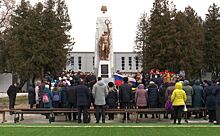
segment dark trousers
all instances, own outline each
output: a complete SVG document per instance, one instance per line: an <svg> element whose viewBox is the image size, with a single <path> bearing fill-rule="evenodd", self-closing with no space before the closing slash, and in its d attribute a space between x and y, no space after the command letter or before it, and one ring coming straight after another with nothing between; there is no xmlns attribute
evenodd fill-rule
<svg viewBox="0 0 220 136"><path fill-rule="evenodd" d="M60 102L58 101L54 101L52 102L53 108L59 108L60 106Z"/></svg>
<svg viewBox="0 0 220 136"><path fill-rule="evenodd" d="M148 107L144 106L139 106L136 108L141 109L146 109ZM143 114L141 114L140 113L140 118L142 118L143 116ZM145 118L147 118L147 114L144 114L145 116Z"/></svg>
<svg viewBox="0 0 220 136"><path fill-rule="evenodd" d="M114 113L109 113L108 116L109 116L109 120L114 120ZM115 109L117 107L114 105L109 105L109 109Z"/></svg>
<svg viewBox="0 0 220 136"><path fill-rule="evenodd" d="M170 119L173 119L174 117L174 111L168 111L164 114L164 118L168 119L169 113L170 115Z"/></svg>
<svg viewBox="0 0 220 136"><path fill-rule="evenodd" d="M216 119L217 123L220 123L220 102L216 102Z"/></svg>
<svg viewBox="0 0 220 136"><path fill-rule="evenodd" d="M174 110L174 123L175 125L177 118L178 120L179 125L181 123L181 119L184 106L185 105L180 105L182 106L173 106Z"/></svg>
<svg viewBox="0 0 220 136"><path fill-rule="evenodd" d="M31 110L34 106L34 104L30 104L30 108Z"/></svg>
<svg viewBox="0 0 220 136"><path fill-rule="evenodd" d="M211 122L215 121L215 120L216 114L215 116L216 112L215 110L208 110L209 118L209 122Z"/></svg>
<svg viewBox="0 0 220 136"><path fill-rule="evenodd" d="M100 113L102 117L102 122L105 122L105 105L96 105L96 118L97 124L99 122L100 118Z"/></svg>
<svg viewBox="0 0 220 136"><path fill-rule="evenodd" d="M187 112L187 116L186 116L188 120L190 118L192 114L190 113L192 112ZM186 105L187 109L191 108L193 106L189 105Z"/></svg>
<svg viewBox="0 0 220 136"><path fill-rule="evenodd" d="M81 123L81 115L83 111L83 121L84 123L88 123L88 106L78 106L78 123Z"/></svg>
<svg viewBox="0 0 220 136"><path fill-rule="evenodd" d="M71 120L72 118L73 115L73 120L76 120L76 117L77 113L68 113L68 119ZM76 107L75 103L69 103L68 106L68 108L76 108Z"/></svg>
<svg viewBox="0 0 220 136"><path fill-rule="evenodd" d="M43 102L42 101L41 99L39 102L39 108L43 108L44 106Z"/></svg>
<svg viewBox="0 0 220 136"><path fill-rule="evenodd" d="M9 109L10 109L14 108L16 99L16 95L9 95Z"/></svg>
<svg viewBox="0 0 220 136"><path fill-rule="evenodd" d="M131 107L131 103L121 103L120 106L121 109L130 109ZM131 114L127 113L127 120L130 120L130 115ZM126 113L124 113L123 120L126 120Z"/></svg>

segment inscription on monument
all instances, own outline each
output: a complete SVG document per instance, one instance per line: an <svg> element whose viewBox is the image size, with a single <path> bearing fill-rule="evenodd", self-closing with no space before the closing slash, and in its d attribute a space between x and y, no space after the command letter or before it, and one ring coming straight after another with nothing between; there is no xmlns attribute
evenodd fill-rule
<svg viewBox="0 0 220 136"><path fill-rule="evenodd" d="M102 66L101 64L101 77L107 78L108 76L108 72L109 74L108 69L108 65L107 64L103 64Z"/></svg>

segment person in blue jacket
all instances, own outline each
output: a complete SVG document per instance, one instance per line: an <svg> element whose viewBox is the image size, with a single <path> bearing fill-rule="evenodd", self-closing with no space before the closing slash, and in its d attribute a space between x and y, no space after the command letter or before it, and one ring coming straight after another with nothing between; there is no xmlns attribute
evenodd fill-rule
<svg viewBox="0 0 220 136"><path fill-rule="evenodd" d="M53 96L52 92L49 88L49 85L46 84L44 89L43 92L43 97L42 95L43 99L42 97L43 101L43 108L52 108L52 100ZM48 101L46 101L47 98L45 97L48 97Z"/></svg>

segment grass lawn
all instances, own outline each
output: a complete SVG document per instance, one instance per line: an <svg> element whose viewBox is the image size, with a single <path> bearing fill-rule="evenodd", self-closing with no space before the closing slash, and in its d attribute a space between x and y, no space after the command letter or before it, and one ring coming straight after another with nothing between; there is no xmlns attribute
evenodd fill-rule
<svg viewBox="0 0 220 136"><path fill-rule="evenodd" d="M126 124L120 123L93 124L92 123L84 125L84 124L71 123L45 124L0 124L0 136L76 136L115 136L220 136L220 126L216 126L212 124L190 124L174 125L166 122L162 123L158 122L156 123L130 123ZM16 107L28 107L27 101L27 97L23 96L18 96L16 102ZM8 107L8 98L0 98L0 108Z"/></svg>
<svg viewBox="0 0 220 136"><path fill-rule="evenodd" d="M142 124L136 125L132 124L128 125L106 124L103 126L97 125L93 125L87 124L89 125L82 125L78 126L72 125L65 126L67 125L0 125L0 135L3 136L75 136L73 135L80 136L92 136L90 135L99 136L209 136L207 135L214 136L219 136L220 132L220 126L206 125L164 125L166 124L158 125L146 125L145 123L145 126L141 125Z"/></svg>
<svg viewBox="0 0 220 136"><path fill-rule="evenodd" d="M15 107L24 107L28 106L29 108L28 104L28 100L27 96L17 96L16 99ZM3 98L0 98L0 108L8 108L9 102L9 98L7 97Z"/></svg>

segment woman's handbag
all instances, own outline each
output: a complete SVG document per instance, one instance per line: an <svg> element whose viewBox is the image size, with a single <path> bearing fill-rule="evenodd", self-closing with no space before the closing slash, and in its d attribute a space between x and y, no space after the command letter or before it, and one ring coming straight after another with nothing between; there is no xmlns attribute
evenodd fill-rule
<svg viewBox="0 0 220 136"><path fill-rule="evenodd" d="M185 104L184 107L183 111L186 112L187 112L187 108Z"/></svg>

